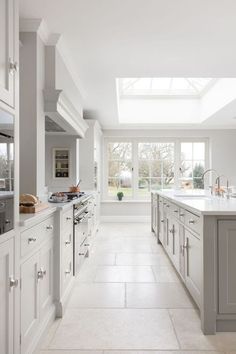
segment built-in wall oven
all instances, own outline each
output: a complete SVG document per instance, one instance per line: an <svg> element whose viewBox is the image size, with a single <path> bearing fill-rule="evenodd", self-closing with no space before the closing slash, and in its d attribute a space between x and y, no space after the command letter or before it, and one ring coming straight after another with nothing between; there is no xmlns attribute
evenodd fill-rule
<svg viewBox="0 0 236 354"><path fill-rule="evenodd" d="M85 258L89 256L89 221L91 217L91 213L89 207L89 201L92 196L85 196L74 205L74 268L74 275L77 275L82 264Z"/></svg>
<svg viewBox="0 0 236 354"><path fill-rule="evenodd" d="M9 231L14 228L14 117L10 114L0 109L0 235L5 233Z"/></svg>

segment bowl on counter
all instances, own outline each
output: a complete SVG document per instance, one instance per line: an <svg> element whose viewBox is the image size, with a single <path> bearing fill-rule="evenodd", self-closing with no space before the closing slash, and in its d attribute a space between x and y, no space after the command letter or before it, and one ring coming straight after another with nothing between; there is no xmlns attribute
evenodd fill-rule
<svg viewBox="0 0 236 354"><path fill-rule="evenodd" d="M54 194L50 197L49 201L57 203L60 203L67 202L68 198L66 194L62 195L54 195Z"/></svg>

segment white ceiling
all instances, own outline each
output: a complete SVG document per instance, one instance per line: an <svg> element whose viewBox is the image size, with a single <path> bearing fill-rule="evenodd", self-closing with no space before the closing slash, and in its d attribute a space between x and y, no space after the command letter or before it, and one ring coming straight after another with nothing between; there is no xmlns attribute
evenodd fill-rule
<svg viewBox="0 0 236 354"><path fill-rule="evenodd" d="M99 119L103 126L117 126L118 120L116 85L115 78L122 77L236 77L236 47L235 43L236 23L235 19L236 9L236 0L41 0L20 0L20 16L26 18L43 18L46 22L50 31L62 34L70 52L78 73L87 94L84 104L86 117ZM222 124L236 125L236 121L222 115Z"/></svg>

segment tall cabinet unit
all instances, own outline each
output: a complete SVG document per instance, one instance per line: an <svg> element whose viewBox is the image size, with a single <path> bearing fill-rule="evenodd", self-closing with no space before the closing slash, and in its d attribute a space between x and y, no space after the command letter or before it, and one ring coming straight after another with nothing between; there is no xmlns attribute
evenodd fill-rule
<svg viewBox="0 0 236 354"><path fill-rule="evenodd" d="M14 214L14 225L13 229L9 231L5 228L5 233L0 234L0 330L0 352L6 354L16 354L20 352L20 342L19 334L20 330L19 323L19 267L18 256L19 242L18 237L15 237L17 232L16 224L18 220L18 197L19 191L18 187L19 173L18 147L19 137L19 122L18 124L19 109L18 104L19 98L18 81L19 83L18 62L19 55L18 0L0 0L0 130L4 130L4 124L10 115L11 116L14 139L14 211L11 209L11 215ZM1 206L5 202L2 200Z"/></svg>
<svg viewBox="0 0 236 354"><path fill-rule="evenodd" d="M86 119L86 123L88 124L89 128L86 133L85 138L80 140L79 149L79 174L81 181L81 190L95 192L95 204L94 223L97 227L99 225L100 215L100 209L101 187L101 153L102 137L102 133L101 128L98 122L95 120Z"/></svg>
<svg viewBox="0 0 236 354"><path fill-rule="evenodd" d="M15 36L15 27L18 20L15 17L15 0L1 0L0 3L0 64L0 100L10 106L14 108L15 100L14 94L15 92L15 76L18 69L18 65L17 54L15 51L15 43L17 39Z"/></svg>

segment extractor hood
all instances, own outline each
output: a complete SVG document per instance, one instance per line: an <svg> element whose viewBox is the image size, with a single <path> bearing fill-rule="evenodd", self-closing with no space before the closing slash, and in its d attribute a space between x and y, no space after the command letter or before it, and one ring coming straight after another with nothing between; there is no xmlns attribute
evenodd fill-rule
<svg viewBox="0 0 236 354"><path fill-rule="evenodd" d="M45 46L45 78L44 101L45 122L46 134L61 135L75 135L81 138L83 138L88 127L87 123L83 118L83 114L81 94L77 86L66 65L64 60L58 51L57 46L57 36L54 44Z"/></svg>
<svg viewBox="0 0 236 354"><path fill-rule="evenodd" d="M44 100L45 122L46 134L71 135L76 135L82 138L85 136L85 133L88 128L86 121L82 118L79 112L74 108L72 104L69 100L65 95L62 90L50 89L44 89Z"/></svg>

